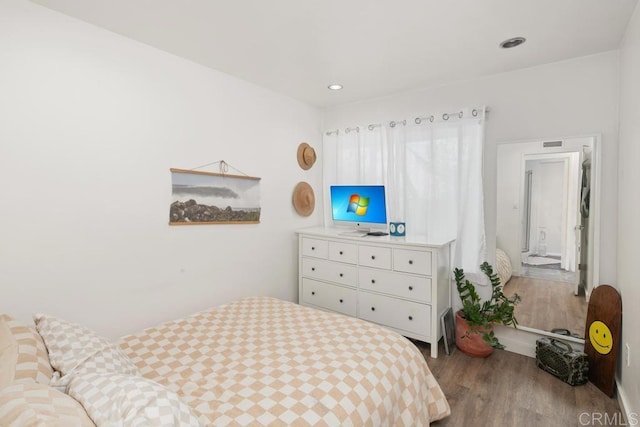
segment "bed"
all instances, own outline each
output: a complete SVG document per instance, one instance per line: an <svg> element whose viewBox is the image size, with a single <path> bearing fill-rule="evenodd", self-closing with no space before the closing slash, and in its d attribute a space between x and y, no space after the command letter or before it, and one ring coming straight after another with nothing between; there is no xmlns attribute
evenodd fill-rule
<svg viewBox="0 0 640 427"><path fill-rule="evenodd" d="M445 417L450 413L448 402L418 349L404 337L371 323L337 314L329 313L268 297L249 297L180 319L167 322L125 337L114 343L82 327L51 316L35 315L37 339L45 339L52 377L41 373L38 379L30 378L13 379L0 390L0 426L20 415L15 407L7 408L26 385L36 383L60 400L71 399L67 406L82 412L73 423L66 419L64 425L88 425L86 415L97 425L144 425L289 425L420 426ZM11 398L3 395L7 389Z"/></svg>

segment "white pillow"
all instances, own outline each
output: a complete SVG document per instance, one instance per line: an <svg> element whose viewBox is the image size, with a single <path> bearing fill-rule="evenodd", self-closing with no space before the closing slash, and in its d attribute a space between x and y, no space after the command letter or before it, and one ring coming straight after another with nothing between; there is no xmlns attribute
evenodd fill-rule
<svg viewBox="0 0 640 427"><path fill-rule="evenodd" d="M37 330L42 337L47 348L51 365L59 374L55 372L51 382L51 386L60 387L67 386L72 375L84 372L109 373L118 373L130 375L138 375L138 369L120 348L108 339L99 335L94 331L76 324L55 317L37 313L34 317Z"/></svg>
<svg viewBox="0 0 640 427"><path fill-rule="evenodd" d="M177 394L146 378L119 374L89 373L84 373L73 376L68 387L68 394L80 402L97 426L200 426L199 420L187 405L181 401Z"/></svg>

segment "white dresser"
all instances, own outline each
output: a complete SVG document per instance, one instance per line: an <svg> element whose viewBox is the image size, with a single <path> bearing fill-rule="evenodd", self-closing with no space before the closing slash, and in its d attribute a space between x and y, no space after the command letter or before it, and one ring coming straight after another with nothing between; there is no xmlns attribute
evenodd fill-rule
<svg viewBox="0 0 640 427"><path fill-rule="evenodd" d="M405 336L431 343L431 356L436 358L438 349L437 342L442 335L439 316L450 306L450 242L429 243L418 238L382 236L353 237L340 235L341 230L318 227L298 230L299 242L299 304L336 312L374 322L394 330Z"/></svg>

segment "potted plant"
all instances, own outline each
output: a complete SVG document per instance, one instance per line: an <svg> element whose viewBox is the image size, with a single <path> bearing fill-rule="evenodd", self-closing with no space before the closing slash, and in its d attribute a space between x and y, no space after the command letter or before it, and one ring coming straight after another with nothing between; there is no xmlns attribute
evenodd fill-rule
<svg viewBox="0 0 640 427"><path fill-rule="evenodd" d="M490 299L483 302L476 291L474 284L465 278L464 271L458 268L454 268L454 275L458 292L462 303L462 309L456 313L456 346L465 353L477 357L486 357L492 353L495 348L504 350L504 346L500 343L493 330L493 325L497 323L509 326L517 327L517 320L514 314L515 305L521 300L520 296L516 293L509 299L503 292L503 287L489 262L485 262L479 266L481 271L487 276L491 284L492 292Z"/></svg>

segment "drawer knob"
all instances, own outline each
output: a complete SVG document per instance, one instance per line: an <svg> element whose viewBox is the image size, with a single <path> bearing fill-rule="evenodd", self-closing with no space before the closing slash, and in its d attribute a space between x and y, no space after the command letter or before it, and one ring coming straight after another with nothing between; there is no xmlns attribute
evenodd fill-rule
<svg viewBox="0 0 640 427"><path fill-rule="evenodd" d="M410 260L407 262L411 265L414 263L412 262L414 261Z"/></svg>
<svg viewBox="0 0 640 427"><path fill-rule="evenodd" d="M371 307L371 311L375 311L375 307Z"/></svg>
<svg viewBox="0 0 640 427"><path fill-rule="evenodd" d="M343 299L340 299L339 302L342 303L343 303Z"/></svg>
<svg viewBox="0 0 640 427"><path fill-rule="evenodd" d="M413 290L413 286L409 286L408 288L410 292L411 291Z"/></svg>
<svg viewBox="0 0 640 427"><path fill-rule="evenodd" d="M311 271L315 271L315 267L313 267L312 266Z"/></svg>
<svg viewBox="0 0 640 427"><path fill-rule="evenodd" d="M375 284L375 279L371 279L371 283L374 284Z"/></svg>
<svg viewBox="0 0 640 427"><path fill-rule="evenodd" d="M414 317L410 316L407 318L411 321L414 319L412 318Z"/></svg>
<svg viewBox="0 0 640 427"><path fill-rule="evenodd" d="M315 250L315 246L314 248L312 245L311 250Z"/></svg>
<svg viewBox="0 0 640 427"><path fill-rule="evenodd" d="M343 273L339 273L339 276L342 277L343 277Z"/></svg>
<svg viewBox="0 0 640 427"><path fill-rule="evenodd" d="M312 291L311 294L314 295L315 295L315 291Z"/></svg>
<svg viewBox="0 0 640 427"><path fill-rule="evenodd" d="M343 255L343 251L339 251L339 254L342 255Z"/></svg>
<svg viewBox="0 0 640 427"><path fill-rule="evenodd" d="M371 258L373 260L375 260L375 255L372 255Z"/></svg>

